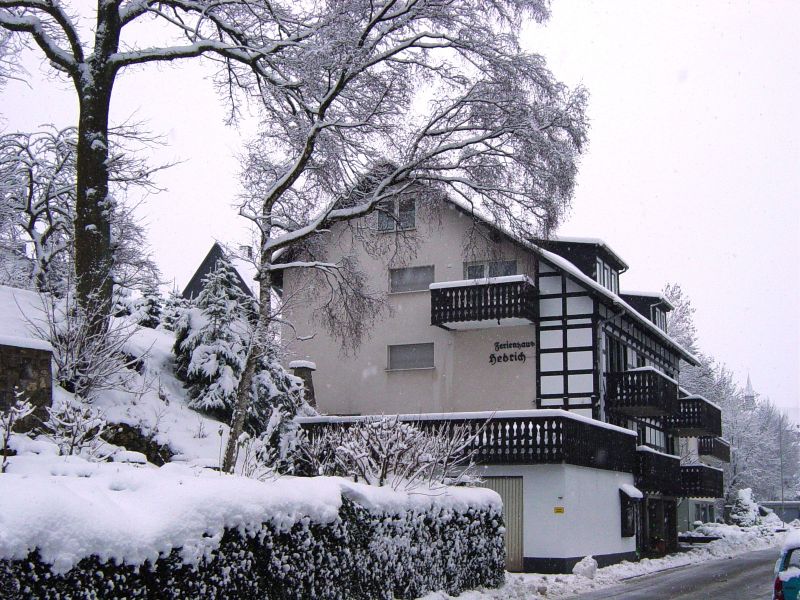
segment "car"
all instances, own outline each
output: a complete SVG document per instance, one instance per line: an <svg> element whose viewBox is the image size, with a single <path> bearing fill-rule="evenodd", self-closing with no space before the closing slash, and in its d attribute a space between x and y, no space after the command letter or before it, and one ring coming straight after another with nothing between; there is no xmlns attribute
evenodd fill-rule
<svg viewBox="0 0 800 600"><path fill-rule="evenodd" d="M772 600L800 600L800 531L795 530L787 534L780 555L775 566L775 576Z"/></svg>

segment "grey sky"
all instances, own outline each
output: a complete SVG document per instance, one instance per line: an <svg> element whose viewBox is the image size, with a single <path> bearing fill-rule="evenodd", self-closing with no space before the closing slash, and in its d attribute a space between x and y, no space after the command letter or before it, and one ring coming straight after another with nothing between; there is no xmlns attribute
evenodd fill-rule
<svg viewBox="0 0 800 600"><path fill-rule="evenodd" d="M733 368L742 384L749 370L756 389L799 418L800 347L800 142L796 102L800 89L799 44L800 2L602 2L554 0L552 20L544 27L530 26L524 34L530 49L546 55L553 71L568 84L583 83L590 91L591 142L583 161L573 210L559 233L603 237L632 267L622 278L622 289L658 290L668 281L680 283L694 302L701 349ZM128 73L118 80L112 113L119 121L131 114L148 121L152 131L165 134L168 147L153 154L164 158L185 160L158 178L168 192L146 199L141 209L149 224L153 248L165 276L183 287L215 238L230 242L245 237L245 224L231 207L237 188L235 156L244 133L221 125L225 115L201 69L184 62L181 67L148 68ZM31 88L11 81L2 93L4 130L30 129L49 121L64 125L76 123L76 103L67 83L42 83L46 70L33 60Z"/></svg>

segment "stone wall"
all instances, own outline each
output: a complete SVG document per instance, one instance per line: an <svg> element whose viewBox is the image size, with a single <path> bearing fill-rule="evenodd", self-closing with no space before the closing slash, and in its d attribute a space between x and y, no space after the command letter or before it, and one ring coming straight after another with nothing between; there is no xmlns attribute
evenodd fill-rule
<svg viewBox="0 0 800 600"><path fill-rule="evenodd" d="M20 431L29 430L36 422L47 419L47 407L52 406L52 385L51 354L50 350L45 350L5 345L0 345L0 410L5 411L13 404L15 397L15 388L26 393L26 398L36 406L34 414L19 425L15 430Z"/></svg>

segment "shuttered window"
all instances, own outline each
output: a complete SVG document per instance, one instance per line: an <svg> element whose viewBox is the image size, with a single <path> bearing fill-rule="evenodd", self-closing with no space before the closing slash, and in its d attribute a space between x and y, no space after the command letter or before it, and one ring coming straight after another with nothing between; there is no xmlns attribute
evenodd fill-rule
<svg viewBox="0 0 800 600"><path fill-rule="evenodd" d="M388 366L389 370L401 370L430 368L434 367L434 343L420 343L418 344L412 344L392 345L388 346Z"/></svg>
<svg viewBox="0 0 800 600"><path fill-rule="evenodd" d="M391 293L415 291L428 290L430 284L434 282L434 268L431 264L430 266L425 266L391 269L389 272L390 276L389 289Z"/></svg>

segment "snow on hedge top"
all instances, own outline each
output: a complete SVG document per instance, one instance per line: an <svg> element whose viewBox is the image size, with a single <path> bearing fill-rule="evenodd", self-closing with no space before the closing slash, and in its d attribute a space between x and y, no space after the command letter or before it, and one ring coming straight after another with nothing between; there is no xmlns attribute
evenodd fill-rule
<svg viewBox="0 0 800 600"><path fill-rule="evenodd" d="M45 318L45 313L40 296L37 293L7 286L0 286L0 345L4 345L52 351L52 347L48 342L38 338L35 332L35 326L43 326L46 331Z"/></svg>
<svg viewBox="0 0 800 600"><path fill-rule="evenodd" d="M36 547L55 573L66 573L83 558L96 554L102 561L139 565L179 548L183 561L194 565L219 546L224 528L254 533L266 522L283 532L304 518L323 524L335 521L344 495L375 513L393 513L436 506L461 512L470 507L501 509L499 495L483 488L446 488L428 494L399 492L386 488L377 488L333 477L285 478L265 482L172 463L156 468L117 463L91 463L77 457L55 457L42 454L13 457L9 473L0 474L0 558L22 560Z"/></svg>

